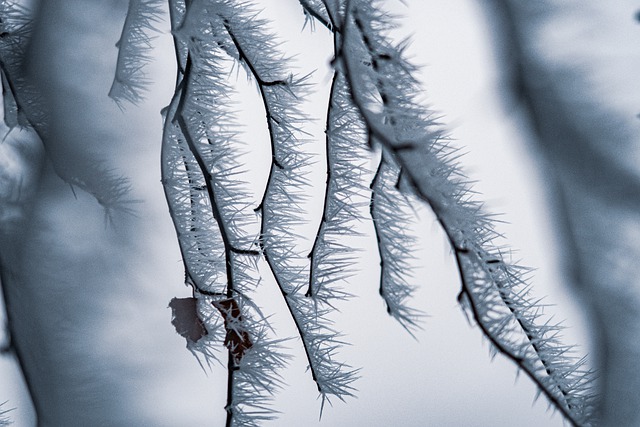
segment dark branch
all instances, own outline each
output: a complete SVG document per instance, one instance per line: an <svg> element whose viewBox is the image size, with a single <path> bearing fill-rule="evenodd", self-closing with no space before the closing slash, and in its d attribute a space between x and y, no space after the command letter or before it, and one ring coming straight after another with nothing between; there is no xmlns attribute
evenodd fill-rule
<svg viewBox="0 0 640 427"><path fill-rule="evenodd" d="M241 43L235 36L232 27L227 19L223 17L223 23L238 53L238 60L246 64L248 69L257 82L259 91L266 113L272 155L272 159L266 186L261 200L255 211L262 211L260 236L259 240L261 249L270 270L283 297L288 310L293 320L299 335L301 338L306 357L312 377L318 388L319 392L323 392L317 381L316 365L312 362L311 353L307 336L294 312L289 294L285 291L285 286L272 258L264 242L264 237L266 234L266 222L264 214L267 198L271 191L275 174L277 170L282 171L286 169L278 159L277 150L278 141L274 129L274 123L280 125L279 121L276 120L271 113L271 107L269 98L265 90L266 87L281 86L287 86L289 83L283 80L277 80L268 82L261 78L251 60L246 54L242 47Z"/></svg>

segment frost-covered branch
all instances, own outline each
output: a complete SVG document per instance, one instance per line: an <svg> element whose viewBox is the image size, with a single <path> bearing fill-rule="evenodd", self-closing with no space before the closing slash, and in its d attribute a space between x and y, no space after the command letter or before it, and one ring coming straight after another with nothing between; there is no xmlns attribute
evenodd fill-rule
<svg viewBox="0 0 640 427"><path fill-rule="evenodd" d="M400 190L401 173L399 168L390 157L383 151L380 162L371 185L370 211L374 226L380 259L380 281L379 292L387 306L387 312L396 319L410 334L418 327L420 319L424 316L422 312L409 306L409 302L412 298L416 288L408 282L411 270L411 261L415 261L414 253L416 241L416 237L409 233L410 227L415 218L411 203L413 196L409 194L403 194Z"/></svg>
<svg viewBox="0 0 640 427"><path fill-rule="evenodd" d="M162 6L164 0L129 0L129 5L120 39L116 44L118 55L114 79L108 95L121 107L123 100L133 103L139 103L143 98L143 92L150 82L146 78L143 68L151 59L151 44L152 38L148 33L155 30L154 25L159 21L163 11Z"/></svg>
<svg viewBox="0 0 640 427"><path fill-rule="evenodd" d="M400 171L393 185L387 185L386 179L381 179L383 174L388 178L389 167L392 163L382 160L371 184L370 214L373 220L381 261L380 284L379 292L387 304L388 312L406 328L410 325L417 326L416 322L421 315L419 311L408 306L407 302L413 293L413 288L406 282L406 277L410 276L410 270L407 261L411 258L411 243L414 239L403 225L408 225L409 217L402 217L401 205L407 207L407 198L399 194L396 187L400 180ZM341 67L336 67L332 89L332 99L341 98L339 111L351 111L349 119L343 124L359 128L357 133L350 135L345 132L345 138L339 151L352 153L351 164L357 164L364 154L355 152L354 138L367 138L372 149L371 136L357 106L353 102L350 88ZM334 50L337 56L341 48L341 29L343 18L344 2L338 1L324 0L320 2L305 3L304 7L312 12L311 16L327 14L332 24L326 27L334 33ZM354 189L361 185L352 174L349 181ZM329 116L332 115L330 102ZM328 122L328 130L330 126L331 118ZM397 248L392 252L391 247ZM373 201L379 199L377 204Z"/></svg>
<svg viewBox="0 0 640 427"><path fill-rule="evenodd" d="M194 297L210 304L198 305L198 312L206 327L212 322L218 330L225 329L222 345L228 349L227 420L225 425L257 425L263 420L272 418L274 412L267 407L269 396L281 385L276 371L283 366L286 359L277 349L280 341L269 338L267 321L250 297L260 280L257 268L257 257L260 253L257 225L244 184L238 179L241 168L234 159L236 146L233 116L224 103L232 89L226 82L227 76L222 67L226 60L206 15L195 14L185 7L182 17L179 9L173 10L172 21L182 26L174 30L178 60L186 53L184 68L180 68L175 95L168 109L165 125L165 140L170 137L162 151L174 152L173 158L163 157L163 164L182 174L181 184L171 186L177 181L170 176L162 176L185 260L187 283L194 286ZM205 351L205 357L212 355L211 346L206 343L192 348ZM209 220L199 228L203 217ZM183 213L179 217L174 214L179 210ZM188 33L187 39L179 38Z"/></svg>
<svg viewBox="0 0 640 427"><path fill-rule="evenodd" d="M305 78L295 78L283 67L286 63L277 52L276 39L262 30L266 24L247 11L247 5L238 6L228 2L218 2L217 17L212 15L212 26L223 26L231 42L222 38L219 42L229 55L237 59L256 82L265 109L271 144L272 160L268 178L263 197L257 209L262 218L261 233L261 242L263 253L284 298L302 340L312 377L324 400L333 394L341 399L352 394L351 382L355 380L355 372L346 365L334 361L339 336L331 327L326 317L331 310L321 307L325 302L302 295L303 287L307 282L303 259L295 249L297 236L291 231L304 222L300 216L306 179L301 173L308 162L308 156L303 152L305 143L300 126L306 119L296 107L306 92ZM343 298L342 294L334 294L334 298Z"/></svg>
<svg viewBox="0 0 640 427"><path fill-rule="evenodd" d="M341 51L340 62L352 86L352 97L366 121L369 132L385 146L406 173L406 178L418 196L430 205L443 228L456 255L463 285L462 294L470 306L476 322L498 350L516 363L534 382L555 407L574 425L588 425L594 400L591 395L591 376L583 370L583 360L576 361L567 355L568 348L563 346L557 338L560 327L556 325L536 325L541 307L528 297L528 287L519 268L508 264L492 243L499 235L493 229L491 217L482 212L481 205L470 198L470 186L455 161L455 154L447 145L441 129L414 100L417 86L413 76L415 69L402 58L403 47L392 46L384 37L384 32L389 29L389 19L373 3L351 0L347 4Z"/></svg>
<svg viewBox="0 0 640 427"><path fill-rule="evenodd" d="M368 155L366 148L366 135L362 119L350 100L348 93L348 85L344 76L337 71L333 79L328 106L326 137L326 160L327 176L322 215L312 248L308 256L310 260L310 268L309 283L306 296L321 299L328 302L333 298L339 298L345 293L335 286L335 283L348 277L353 265L353 249L344 242L345 237L353 234L351 221L363 216L361 210L367 203L363 194L368 191L363 184L364 178L368 171L367 165Z"/></svg>

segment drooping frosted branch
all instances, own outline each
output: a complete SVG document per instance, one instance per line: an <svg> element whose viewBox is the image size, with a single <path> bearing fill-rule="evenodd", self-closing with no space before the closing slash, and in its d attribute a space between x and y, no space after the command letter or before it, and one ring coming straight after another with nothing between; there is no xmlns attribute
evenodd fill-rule
<svg viewBox="0 0 640 427"><path fill-rule="evenodd" d="M221 261L217 265L221 269L213 274L219 290L211 292L204 288L207 284L194 283L196 297L211 304L202 306L199 312L201 319L222 319L224 334L223 345L228 349L227 426L246 426L259 425L260 421L272 418L273 411L267 406L271 395L280 383L276 370L283 366L285 359L277 349L279 342L268 337L269 328L265 318L250 297L260 280L256 260L259 254L258 227L255 215L248 203L249 198L246 186L239 178L242 168L235 158L237 132L233 120L234 113L228 107L228 94L232 89L227 83L228 74L223 68L226 54L221 49L206 15L196 14L185 8L186 16L180 17L180 11L176 9L172 21L181 25L181 31L174 30L178 60L186 53L184 68L180 69L176 93L168 112L167 120L183 137L189 152L196 164L191 166L202 176L195 189L206 195L204 206L211 210L204 216L210 220L209 228L198 229L188 222L177 227L194 229L192 244L183 246L198 251L202 248L199 241L220 240ZM183 209L188 215L193 209L193 199L186 202L182 197ZM187 274L195 282L194 273L190 272L192 260L186 260ZM217 263L211 263L208 267L215 268ZM224 278L224 285L220 286L220 278ZM205 254L195 253L202 259Z"/></svg>
<svg viewBox="0 0 640 427"><path fill-rule="evenodd" d="M368 204L364 195L369 191L363 183L368 171L366 163L368 159L366 135L362 119L350 100L346 79L341 73L337 72L332 83L327 116L326 158L327 176L322 216L312 249L309 254L310 264L309 284L306 295L330 303L331 299L340 297L345 293L336 286L337 282L348 278L354 261L354 250L344 239L354 234L352 221L364 216L361 210Z"/></svg>
<svg viewBox="0 0 640 427"><path fill-rule="evenodd" d="M422 312L408 305L415 291L415 287L409 283L412 268L411 264L416 261L413 254L415 249L416 239L409 231L415 220L415 213L412 208L413 195L401 193L399 184L401 179L400 169L383 149L380 162L371 185L372 192L370 210L375 229L380 259L380 279L379 292L387 306L387 312L399 322L410 333L419 326L419 321L423 316Z"/></svg>
<svg viewBox="0 0 640 427"><path fill-rule="evenodd" d="M574 425L588 425L592 405L591 378L583 369L583 361L568 357L567 350L558 340L559 326L537 325L540 309L528 295L528 287L519 268L508 264L492 243L498 236L493 228L490 216L483 212L480 204L472 199L469 185L455 161L455 152L446 145L440 128L414 99L417 85L412 76L416 70L402 58L402 48L391 45L383 35L390 26L388 16L383 16L374 3L351 0L347 5L340 61L352 86L352 96L364 117L370 133L386 147L406 173L406 178L418 196L431 206L451 243L460 271L462 283L461 299L468 304L476 322L498 351L515 362L534 382L555 407Z"/></svg>
<svg viewBox="0 0 640 427"><path fill-rule="evenodd" d="M121 107L124 100L135 104L143 100L143 92L150 82L144 72L144 67L151 59L151 46L152 38L148 33L155 30L154 26L161 18L163 0L129 0L129 5L120 39L116 44L118 55L114 79L108 95Z"/></svg>
<svg viewBox="0 0 640 427"><path fill-rule="evenodd" d="M382 159L371 186L370 214L373 220L381 263L380 283L379 292L387 304L387 311L398 320L405 328L417 326L416 322L421 315L419 311L409 307L408 302L414 290L405 279L411 274L407 261L411 259L413 238L407 228L410 222L408 216L403 216L404 210L409 210L407 196L400 194L397 189L400 176L399 169L393 185L390 181L392 172L398 168L393 162ZM301 2L311 17L329 16L330 23L326 27L334 33L335 50L337 54L341 47L341 28L343 17L344 1L324 1L320 2ZM371 140L357 106L353 102L347 80L339 86L338 93L342 92L342 109L352 111L349 123L353 126L357 123L365 137ZM334 79L344 79L343 70L338 66L335 71ZM349 151L353 152L353 146Z"/></svg>
<svg viewBox="0 0 640 427"><path fill-rule="evenodd" d="M293 230L304 222L301 213L307 183L303 172L308 162L308 155L304 154L305 142L300 126L307 118L302 115L297 107L305 92L305 78L295 78L286 68L286 63L277 52L277 40L263 30L265 22L258 19L247 8L247 4L238 5L228 1L197 3L199 15L208 17L217 44L239 62L256 82L265 109L271 144L272 160L264 195L257 209L261 216L261 245L263 253L279 287L303 342L311 373L323 398L333 394L341 398L352 393L350 384L355 377L348 366L334 361L339 335L330 328L330 323L325 318L330 310L322 307L317 300L303 296L304 286L308 284L308 274L305 259L297 248L297 237Z"/></svg>
<svg viewBox="0 0 640 427"><path fill-rule="evenodd" d="M168 118L175 116L180 93L177 93L168 109L163 136L161 165L163 185L170 213L174 224L185 269L185 281L195 289L195 295L226 296L225 254L218 224L213 216L209 198L207 194L205 178L188 146L179 126ZM220 342L221 326L220 317L215 315L210 308L198 303L196 309L208 333L198 341L187 339L187 348L197 357L198 353L204 354L206 364L211 360L216 360L216 347Z"/></svg>

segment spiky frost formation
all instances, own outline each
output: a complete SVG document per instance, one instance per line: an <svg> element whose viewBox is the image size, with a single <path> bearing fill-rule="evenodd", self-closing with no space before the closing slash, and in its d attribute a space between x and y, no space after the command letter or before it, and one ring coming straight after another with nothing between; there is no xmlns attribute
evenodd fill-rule
<svg viewBox="0 0 640 427"><path fill-rule="evenodd" d="M263 421L274 419L277 412L271 407L273 395L283 386L279 373L287 364L288 356L282 353L282 339L275 339L270 336L272 331L266 318L250 298L260 280L255 256L245 254L233 254L231 258L234 290L225 297L211 297L211 303L223 318L225 331L224 345L228 350L228 380L227 401L225 407L227 414L226 426L260 426Z"/></svg>
<svg viewBox="0 0 640 427"><path fill-rule="evenodd" d="M323 25L328 28L332 28L332 21L328 11L324 4L323 0L298 0L303 9L306 18L305 25L309 22L313 27L313 21L316 20L320 22Z"/></svg>
<svg viewBox="0 0 640 427"><path fill-rule="evenodd" d="M224 247L220 234L219 226L214 216L207 190L207 183L193 154L190 150L178 125L169 119L176 113L176 104L169 109L165 125L162 150L162 180L170 211L176 230L188 281L195 286L198 291L215 294L224 294L224 277L225 265Z"/></svg>
<svg viewBox="0 0 640 427"><path fill-rule="evenodd" d="M401 195L398 189L399 169L392 161L382 161L371 185L372 190L370 211L374 222L381 260L381 281L379 290L387 305L387 311L409 331L417 326L417 321L423 314L407 304L415 289L406 281L411 272L408 260L412 258L412 244L416 238L409 234L408 226L412 221L408 213L409 203L406 195ZM335 134L343 134L337 138L340 142L335 150L339 153L349 153L349 159L344 164L348 179L344 179L343 191L350 197L345 197L340 203L349 202L349 206L340 211L353 217L358 217L354 204L353 196L357 194L362 185L362 177L363 166L359 164L366 155L357 152L356 141L369 138L367 127L351 97L349 84L339 66L335 72L331 98L330 107L328 122L328 136L334 133L329 131L333 125ZM344 7L343 2L323 3L325 2L300 1L306 13L320 22L335 33L336 41L339 45L341 13ZM337 268L326 275L328 281L339 279L345 273ZM336 241L337 246L334 250L348 252L348 248ZM340 167L341 161L332 158L327 164L338 163L336 169ZM341 111L345 120L341 121L333 110ZM358 165L350 170L349 165ZM312 272L311 288L314 284ZM395 170L395 178L390 177ZM349 218L345 217L341 223ZM323 17L327 17L327 23ZM347 234L353 233L347 230Z"/></svg>
<svg viewBox="0 0 640 427"><path fill-rule="evenodd" d="M338 297L346 296L342 290L336 286L337 282L346 279L353 270L352 266L355 260L353 248L343 239L354 235L352 221L364 217L363 210L368 204L366 196L368 189L364 184L365 178L369 173L366 131L359 113L350 100L346 78L340 73L336 73L332 85L329 103L327 122L326 156L327 178L322 216L312 249L309 255L310 261L310 275L307 295L328 303Z"/></svg>
<svg viewBox="0 0 640 427"><path fill-rule="evenodd" d="M415 261L414 253L416 242L416 237L410 233L411 225L416 222L415 212L411 209L416 197L410 194L405 194L400 191L401 170L384 150L379 165L371 185L372 192L370 210L374 225L378 246L381 270L379 292L386 304L388 313L392 316L410 333L418 327L420 319L424 316L422 312L410 306L409 303L415 291L415 287L409 283L412 261Z"/></svg>
<svg viewBox="0 0 640 427"><path fill-rule="evenodd" d="M187 348L197 357L199 362L209 365L212 360L219 360L218 353L224 334L220 316L211 306L206 296L225 296L226 284L225 268L226 264L224 247L218 224L213 215L210 198L208 197L206 180L177 123L172 122L170 118L175 116L179 97L175 97L167 112L161 152L162 181L171 216L175 227L185 269L185 283L194 288L194 296L198 299L197 312L207 331L206 335L196 341L187 339ZM204 356L202 361L198 355Z"/></svg>
<svg viewBox="0 0 640 427"><path fill-rule="evenodd" d="M340 61L352 85L352 96L364 117L371 134L385 146L406 173L406 178L418 196L430 205L448 237L457 260L462 283L461 300L467 305L478 325L498 351L514 361L534 382L555 407L574 425L589 425L593 404L591 375L583 369L583 360L574 360L558 339L560 325L537 325L541 309L528 295L528 286L519 267L510 265L492 243L499 236L494 230L490 216L483 212L480 204L472 199L470 186L455 160L456 152L447 146L441 129L415 99L415 94L419 92L417 83L412 76L417 70L402 58L403 46L393 46L385 39L385 33L390 27L390 18L377 9L377 3L349 0L347 4Z"/></svg>
<svg viewBox="0 0 640 427"><path fill-rule="evenodd" d="M263 425L264 421L276 419L277 412L270 407L270 401L273 394L282 387L282 380L276 373L286 366L288 358L279 351L282 341L269 337L270 330L264 319L259 321L253 320L250 314L243 314L243 327L251 331L252 345L243 355L234 372L234 385L231 398L231 405L227 406L226 410L233 415L231 423L226 425L237 427L257 427Z"/></svg>
<svg viewBox="0 0 640 427"><path fill-rule="evenodd" d="M143 93L150 82L146 77L143 68L151 59L151 43L153 38L148 33L155 30L154 25L161 19L163 0L130 0L120 40L116 44L118 51L118 56L114 79L108 95L121 107L124 100L135 104L143 100Z"/></svg>
<svg viewBox="0 0 640 427"><path fill-rule="evenodd" d="M249 3L242 2L218 1L218 25L222 25L226 31L229 39L220 39L220 43L230 56L238 60L257 84L267 116L267 122L271 142L272 162L263 198L258 208L262 218L261 235L262 250L293 318L304 346L312 377L316 383L324 401L332 395L342 399L353 394L351 385L357 374L347 364L335 362L336 350L339 344L339 335L332 328L326 317L330 311L326 304L327 300L344 298L344 293L325 293L321 299L309 295L303 296L310 277L306 259L298 248L297 235L292 231L305 222L301 215L305 192L309 185L304 174L309 161L308 155L304 154L306 139L299 127L308 119L298 109L299 103L306 93L306 77L296 78L287 69L287 62L277 50L278 39L263 30L269 24L257 18Z"/></svg>
<svg viewBox="0 0 640 427"><path fill-rule="evenodd" d="M189 53L183 79L176 120L192 142L197 155L201 158L205 168L204 174L210 176L210 193L213 212L220 226L221 237L234 253L251 252L258 256L258 243L259 225L251 205L251 196L248 190L248 184L240 179L244 166L237 163L236 155L243 148L236 142L239 129L234 120L235 114L228 94L234 90L227 80L227 68L223 66L232 62L218 46L214 31L208 34L192 33L190 29L199 27L192 23L191 19L202 19L202 14L198 18L191 12L185 23L188 27L179 32L179 37L186 37Z"/></svg>
<svg viewBox="0 0 640 427"><path fill-rule="evenodd" d="M251 199L238 175L242 170L234 158L238 148L234 141L236 133L227 95L231 89L227 83L228 73L222 66L230 61L240 62L256 81L268 115L273 151L273 163L287 172L279 175L279 194L288 194L291 198L271 215L286 219L284 228L301 221L295 202L296 193L288 187L298 188L305 184L299 170L307 158L299 154L301 149L295 125L298 113L295 106L303 82L286 73L284 79L275 81L269 73L274 69L262 60L264 53L256 49L252 37L269 40L257 30L263 24L239 13L230 2L194 1L186 8L182 2L173 2L172 17L178 62L179 78L175 96L169 109L167 121L182 134L188 150L196 162L190 166L200 174L198 188L205 190L208 201L210 228L200 231L194 240L219 240L222 265L218 266L214 281L224 278L224 286L209 290L195 282L195 297L210 303L216 310L198 313L207 325L206 315L216 319L223 318L225 334L223 344L228 350L228 366L227 425L253 426L273 417L273 410L267 406L270 397L279 384L277 369L283 366L285 359L277 350L278 343L267 336L268 324L251 296L260 279L256 262L261 249L267 258L265 231L267 195L257 209L263 213L260 220L247 201ZM269 262L272 270L292 274L290 266ZM183 248L188 276L191 261ZM190 180L183 178L182 193L186 196L190 187L184 188L184 183ZM188 207L181 207L187 219L191 213ZM188 229L187 220L181 225L176 223L176 228ZM270 41L259 49L273 49ZM185 197L170 204L184 203ZM266 187L273 183L273 172ZM290 230L282 228L283 235ZM194 245L183 245L188 249Z"/></svg>

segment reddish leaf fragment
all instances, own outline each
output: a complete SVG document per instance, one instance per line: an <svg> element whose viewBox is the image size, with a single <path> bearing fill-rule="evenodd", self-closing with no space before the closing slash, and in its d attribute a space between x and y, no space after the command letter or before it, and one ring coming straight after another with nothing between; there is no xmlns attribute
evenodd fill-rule
<svg viewBox="0 0 640 427"><path fill-rule="evenodd" d="M170 302L169 306L172 310L172 324L175 328L177 333L183 337L195 343L201 338L207 334L207 330L202 320L198 317L197 306L197 299L192 297L186 298L173 298Z"/></svg>
<svg viewBox="0 0 640 427"><path fill-rule="evenodd" d="M213 306L220 312L224 320L224 324L226 332L224 344L230 351L233 356L235 365L238 365L245 354L253 345L249 334L243 324L243 320L240 308L236 300L232 298L212 302Z"/></svg>

